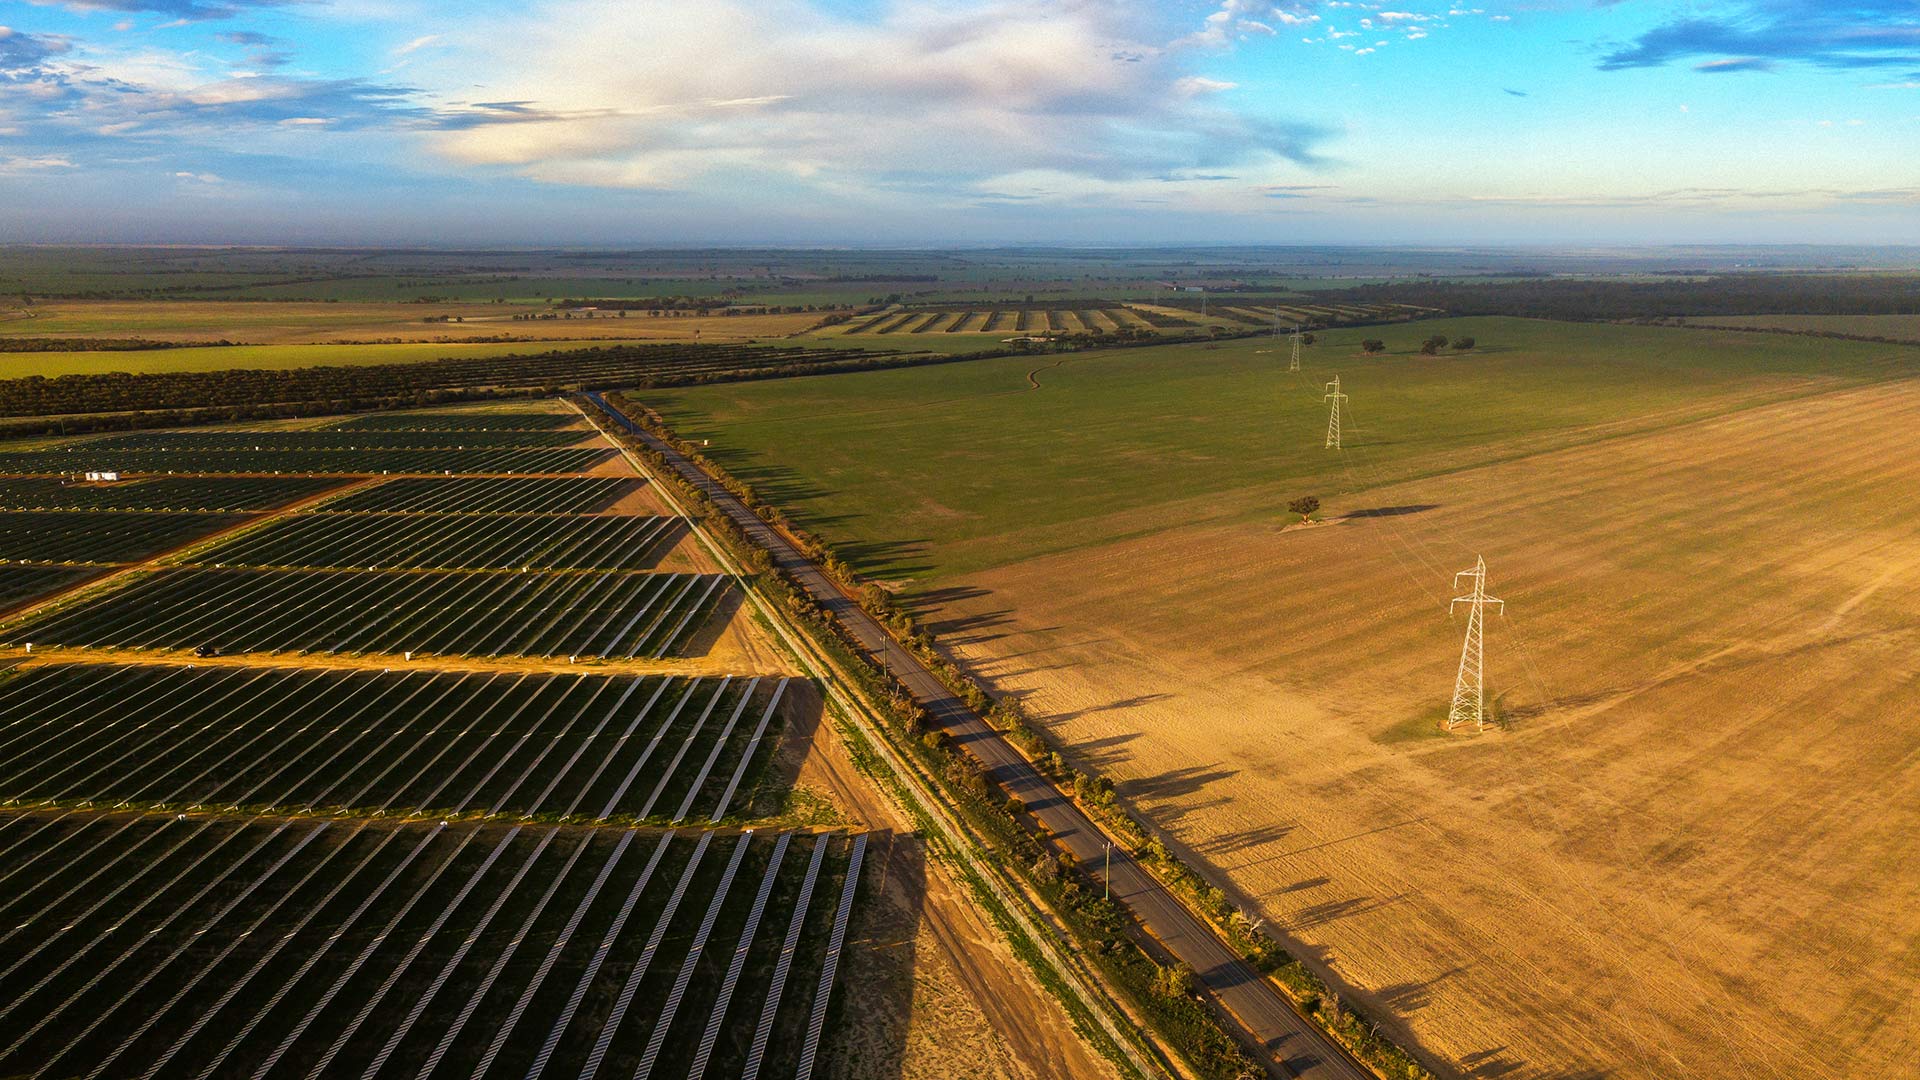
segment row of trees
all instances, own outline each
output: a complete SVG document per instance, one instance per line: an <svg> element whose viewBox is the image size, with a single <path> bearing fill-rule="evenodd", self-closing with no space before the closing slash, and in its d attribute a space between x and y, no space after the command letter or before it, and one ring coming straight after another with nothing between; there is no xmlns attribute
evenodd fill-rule
<svg viewBox="0 0 1920 1080"><path fill-rule="evenodd" d="M1423 341L1419 348L1420 353L1424 355L1438 355L1441 351L1450 347L1457 351L1464 352L1474 349L1477 343L1475 338L1468 336L1450 340L1447 336L1435 334ZM1362 339L1361 346L1363 351L1370 355L1382 352L1386 349L1386 343L1380 339Z"/></svg>
<svg viewBox="0 0 1920 1080"><path fill-rule="evenodd" d="M1657 281L1540 278L1517 281L1421 281L1368 285L1318 294L1321 299L1359 303L1400 303L1444 310L1453 315L1504 315L1563 320L1617 320L1694 315L1770 314L1902 314L1920 311L1920 277L1905 275L1819 275L1746 273Z"/></svg>

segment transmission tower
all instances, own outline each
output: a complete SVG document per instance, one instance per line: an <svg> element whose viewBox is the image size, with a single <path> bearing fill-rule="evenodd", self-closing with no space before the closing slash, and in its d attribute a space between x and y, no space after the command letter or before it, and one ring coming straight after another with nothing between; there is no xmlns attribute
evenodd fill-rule
<svg viewBox="0 0 1920 1080"><path fill-rule="evenodd" d="M1296 324L1293 329L1291 352L1290 372L1299 372L1301 356L1301 336L1300 327Z"/></svg>
<svg viewBox="0 0 1920 1080"><path fill-rule="evenodd" d="M1446 724L1447 731L1457 730L1471 723L1476 731L1483 731L1486 725L1483 677L1483 632L1484 610L1488 605L1498 605L1504 614L1504 601L1487 596L1485 590L1486 566L1483 558L1477 557L1475 568L1455 574L1455 584L1458 588L1463 577L1471 580L1471 589L1467 595L1453 598L1449 612L1465 603L1469 610L1468 621L1454 693Z"/></svg>
<svg viewBox="0 0 1920 1080"><path fill-rule="evenodd" d="M1342 421L1342 404L1349 397L1340 391L1340 378L1336 375L1332 381L1326 385L1328 391L1323 399L1330 403L1330 414L1325 444L1326 448L1341 449Z"/></svg>

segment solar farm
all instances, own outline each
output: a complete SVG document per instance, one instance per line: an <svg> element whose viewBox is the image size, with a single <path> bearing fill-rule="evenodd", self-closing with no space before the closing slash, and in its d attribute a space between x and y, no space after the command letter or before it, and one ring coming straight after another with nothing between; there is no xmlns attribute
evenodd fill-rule
<svg viewBox="0 0 1920 1080"><path fill-rule="evenodd" d="M1028 335L1191 332L1212 326L1236 329L1273 327L1277 318L1288 326L1320 327L1405 319L1418 311L1402 305L1333 304L1292 296L1226 296L1204 299L1183 294L1149 300L1047 299L1005 303L934 303L892 308L845 322L832 336L881 335Z"/></svg>
<svg viewBox="0 0 1920 1080"><path fill-rule="evenodd" d="M730 663L709 647L736 620L736 589L613 447L573 412L539 403L377 415L316 424L73 438L0 451L0 643L9 665L0 670L0 1076L561 1076L803 1078L826 1072L835 1052L836 977L860 896L868 836L768 819L789 779L773 762L809 697L786 671Z"/></svg>

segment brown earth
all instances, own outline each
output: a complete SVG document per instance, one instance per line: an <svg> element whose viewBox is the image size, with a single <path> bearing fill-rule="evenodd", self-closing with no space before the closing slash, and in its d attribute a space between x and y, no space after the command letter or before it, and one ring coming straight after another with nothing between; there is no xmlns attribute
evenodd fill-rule
<svg viewBox="0 0 1920 1080"><path fill-rule="evenodd" d="M1328 499L1329 527L1283 531L1277 523L1196 526L957 579L940 619L969 621L945 640L1004 689L1022 694L1078 761L1115 777L1123 793L1303 955L1358 990L1362 1005L1451 1072L1484 1077L1872 1077L1920 1075L1920 855L1920 528L1920 385L1908 382L1837 392ZM1439 734L1463 630L1446 616L1453 580L1479 553L1489 560L1489 591L1511 604L1488 628L1488 686L1508 726L1478 737ZM1363 452L1349 457L1355 488L1376 480Z"/></svg>

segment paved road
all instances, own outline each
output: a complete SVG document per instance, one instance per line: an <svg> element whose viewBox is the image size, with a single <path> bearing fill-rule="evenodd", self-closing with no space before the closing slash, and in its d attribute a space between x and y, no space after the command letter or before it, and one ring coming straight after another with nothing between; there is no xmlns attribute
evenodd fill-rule
<svg viewBox="0 0 1920 1080"><path fill-rule="evenodd" d="M882 658L942 729L979 759L997 784L1019 798L1061 844L1098 878L1104 873L1108 835L860 607L796 547L685 456L608 408L627 429L657 452L735 522L753 542L769 552L780 569L806 589L822 607L833 613L876 658ZM1188 965L1266 1051L1279 1074L1317 1080L1370 1080L1372 1073L1357 1064L1295 1010L1282 991L1262 977L1226 945L1214 931L1144 869L1118 844L1111 846L1111 892L1170 953Z"/></svg>

